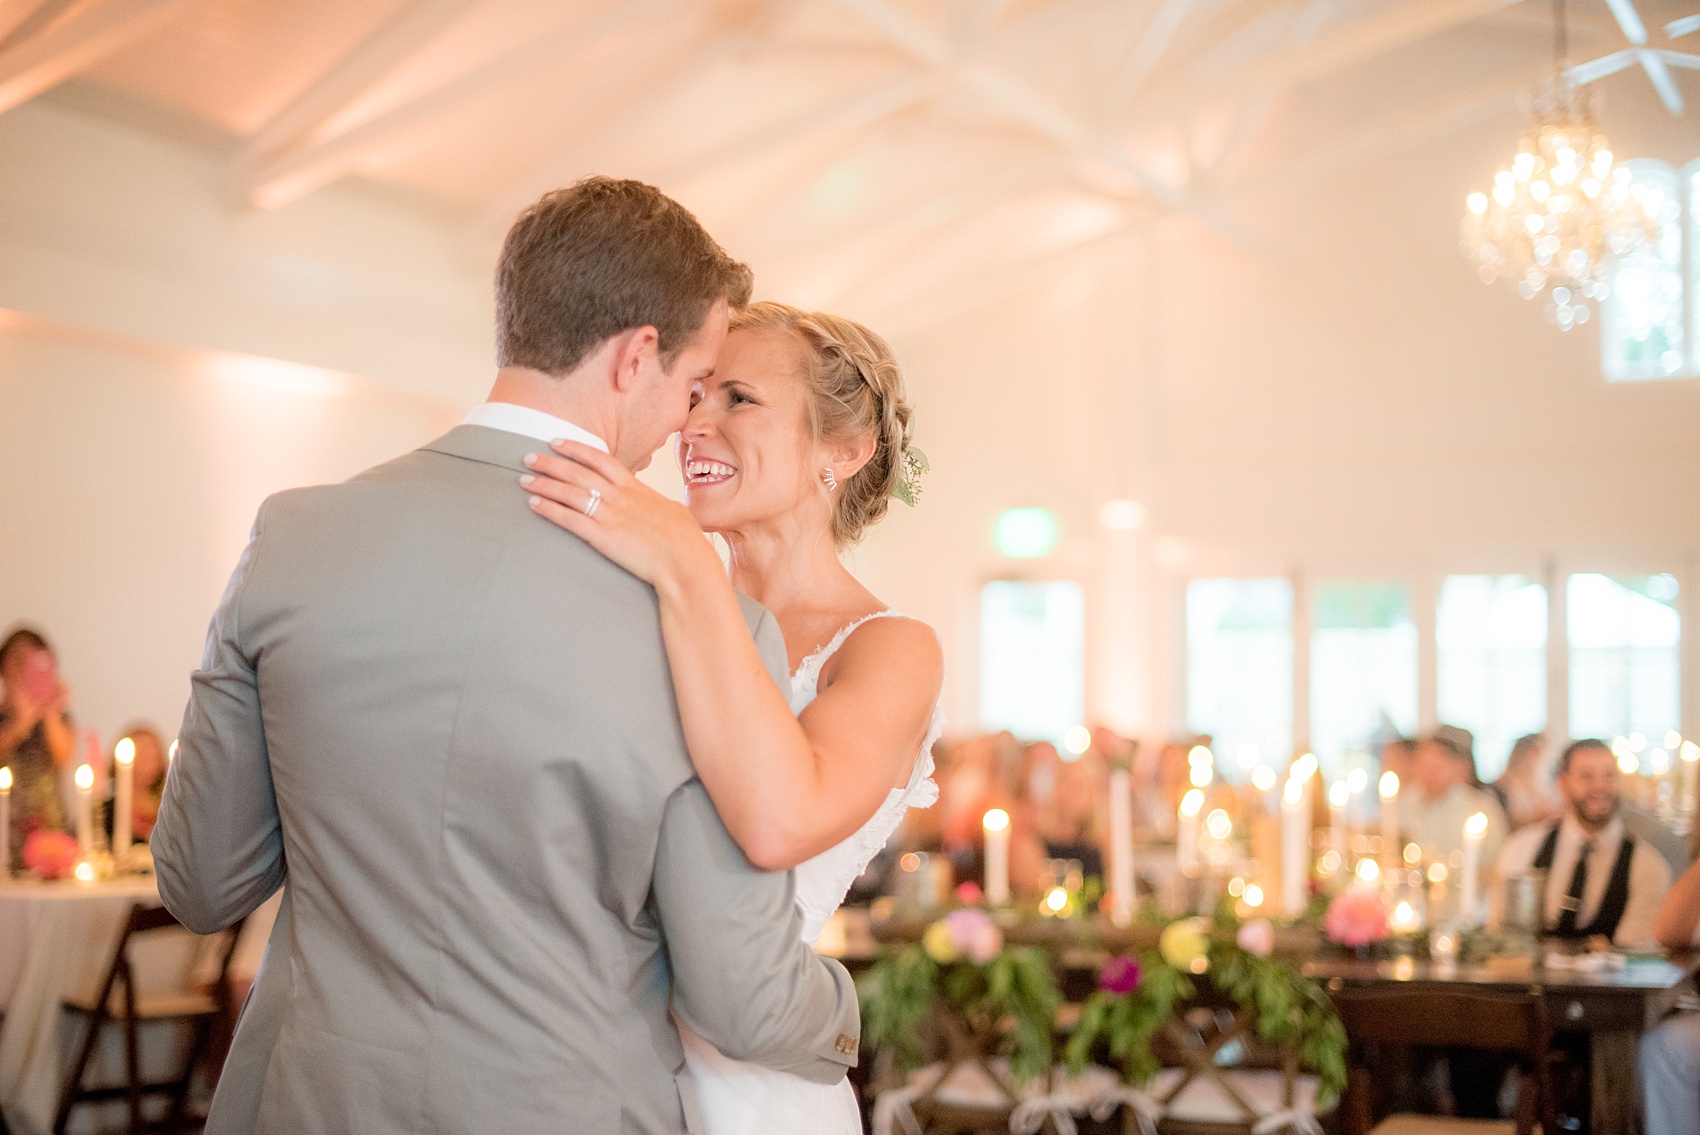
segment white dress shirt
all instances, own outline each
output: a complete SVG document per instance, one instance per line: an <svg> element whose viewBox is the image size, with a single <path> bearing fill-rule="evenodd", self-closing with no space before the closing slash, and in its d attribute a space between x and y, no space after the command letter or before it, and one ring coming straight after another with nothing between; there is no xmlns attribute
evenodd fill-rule
<svg viewBox="0 0 1700 1135"><path fill-rule="evenodd" d="M606 453L611 451L604 440L587 430L563 419L532 408L501 402L488 402L474 407L463 419L463 424L482 426L527 436L547 443L556 440L573 440L592 446Z"/></svg>
<svg viewBox="0 0 1700 1135"><path fill-rule="evenodd" d="M1398 803L1398 818L1406 839L1419 844L1427 858L1453 862L1454 854L1462 854L1464 824L1474 813L1483 812L1487 819L1487 827L1481 847L1481 863L1484 868L1495 861L1505 840L1507 826L1503 811L1495 797L1468 784L1458 783L1441 796L1431 800L1414 788L1409 793L1402 791Z"/></svg>
<svg viewBox="0 0 1700 1135"><path fill-rule="evenodd" d="M1659 906L1671 883L1669 866L1646 841L1637 839L1632 854L1627 905L1612 940L1621 946L1639 946L1653 943L1652 927ZM1587 833L1568 808L1560 824L1553 859L1546 883L1545 908L1547 928L1556 928ZM1622 816L1616 816L1595 836L1576 924L1584 927L1594 920L1604 899L1624 836ZM1508 841L1497 865L1500 877L1529 872L1552 824L1539 822L1520 829Z"/></svg>

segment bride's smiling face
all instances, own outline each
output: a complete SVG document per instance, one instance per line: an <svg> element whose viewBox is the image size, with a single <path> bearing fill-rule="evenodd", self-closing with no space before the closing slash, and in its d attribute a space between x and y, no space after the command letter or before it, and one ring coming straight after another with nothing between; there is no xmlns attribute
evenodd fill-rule
<svg viewBox="0 0 1700 1135"><path fill-rule="evenodd" d="M704 530L725 532L797 512L829 528L831 505L816 479L820 448L809 430L807 386L803 376L805 348L787 333L748 329L733 332L727 337L715 371L692 396L692 408L681 436L679 454L690 510Z"/></svg>

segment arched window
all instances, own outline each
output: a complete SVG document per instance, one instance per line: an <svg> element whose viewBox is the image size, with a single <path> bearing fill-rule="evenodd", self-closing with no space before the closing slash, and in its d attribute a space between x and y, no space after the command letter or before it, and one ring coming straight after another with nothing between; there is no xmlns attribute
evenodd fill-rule
<svg viewBox="0 0 1700 1135"><path fill-rule="evenodd" d="M1602 344L1603 367L1607 380L1617 382L1700 376L1700 344L1696 343L1696 326L1700 318L1700 266L1695 263L1700 241L1700 162L1693 163L1681 173L1662 162L1639 159L1624 163L1635 181L1659 197L1659 232L1654 242L1619 260L1611 281L1611 292L1603 305Z"/></svg>

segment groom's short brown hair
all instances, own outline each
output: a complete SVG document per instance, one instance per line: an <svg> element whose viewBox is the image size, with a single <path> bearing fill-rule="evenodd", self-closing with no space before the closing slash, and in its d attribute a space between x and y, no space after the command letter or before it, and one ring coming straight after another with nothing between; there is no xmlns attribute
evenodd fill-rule
<svg viewBox="0 0 1700 1135"><path fill-rule="evenodd" d="M605 339L636 327L655 326L662 363L668 366L702 325L715 302L725 298L735 309L748 303L752 284L751 269L727 255L688 210L656 189L640 182L595 176L547 194L523 212L507 234L496 269L497 362L560 375L575 368Z"/></svg>

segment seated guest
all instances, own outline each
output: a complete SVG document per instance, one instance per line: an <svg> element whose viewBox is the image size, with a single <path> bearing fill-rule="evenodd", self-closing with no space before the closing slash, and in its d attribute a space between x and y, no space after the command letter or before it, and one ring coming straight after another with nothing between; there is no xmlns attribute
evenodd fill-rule
<svg viewBox="0 0 1700 1135"><path fill-rule="evenodd" d="M1560 820L1526 828L1510 837L1496 867L1501 878L1540 869L1547 872L1545 906L1548 934L1559 939L1585 939L1598 935L1625 946L1649 945L1654 939L1654 917L1670 885L1670 871L1662 856L1625 829L1622 815L1618 764L1606 744L1597 740L1580 740L1570 745L1560 756L1558 786L1565 806Z"/></svg>
<svg viewBox="0 0 1700 1135"><path fill-rule="evenodd" d="M1532 734L1519 738L1514 744L1504 770L1493 786L1506 810L1512 831L1530 824L1550 820L1560 815L1561 808L1549 785L1545 765L1547 742L1543 734Z"/></svg>
<svg viewBox="0 0 1700 1135"><path fill-rule="evenodd" d="M146 843L156 822L164 787L167 769L166 747L157 731L145 724L128 728L114 744L114 753L117 744L128 738L134 745L132 815L131 830L133 842ZM109 840L113 832L116 802L115 795L104 802L103 824ZM108 754L108 769L115 767L114 754ZM115 785L115 778L109 776L109 780Z"/></svg>
<svg viewBox="0 0 1700 1135"><path fill-rule="evenodd" d="M33 629L17 628L0 643L0 764L11 769L13 777L10 832L11 863L21 865L24 840L35 831L65 828L65 814L59 786L59 772L72 762L76 741L68 707L70 693L59 677L55 657L45 638Z"/></svg>
<svg viewBox="0 0 1700 1135"><path fill-rule="evenodd" d="M1104 871L1098 803L1106 797L1105 769L1102 759L1089 752L1076 760L1057 764L1051 797L1038 808L1038 831L1046 858L1052 860L1075 860L1081 863L1083 876L1103 879Z"/></svg>
<svg viewBox="0 0 1700 1135"><path fill-rule="evenodd" d="M1480 811L1487 817L1487 829L1480 849L1484 862L1492 863L1498 855L1508 829L1503 811L1495 797L1474 785L1473 736L1466 730L1444 725L1418 743L1410 768L1411 792L1400 791L1399 815L1406 839L1417 843L1427 856L1447 862L1463 848L1463 827L1472 815Z"/></svg>
<svg viewBox="0 0 1700 1135"><path fill-rule="evenodd" d="M1411 781L1417 743L1412 739L1397 737L1381 745L1378 754L1380 773L1393 772L1399 779L1401 785L1408 785Z"/></svg>
<svg viewBox="0 0 1700 1135"><path fill-rule="evenodd" d="M1641 1037L1639 1071L1643 1093L1646 1135L1700 1135L1700 1012L1686 1011L1670 1016ZM1697 942L1696 926L1700 926L1700 860L1689 866L1661 902L1654 919L1654 935L1660 944L1672 950L1688 948Z"/></svg>

